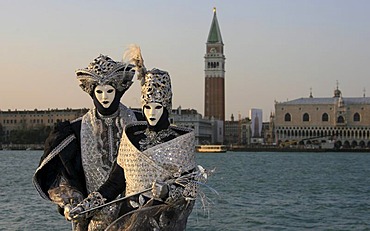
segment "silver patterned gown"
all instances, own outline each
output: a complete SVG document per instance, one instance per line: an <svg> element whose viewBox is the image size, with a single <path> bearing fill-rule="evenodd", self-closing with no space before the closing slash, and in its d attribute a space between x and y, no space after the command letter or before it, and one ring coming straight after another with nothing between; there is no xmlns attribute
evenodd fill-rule
<svg viewBox="0 0 370 231"><path fill-rule="evenodd" d="M125 124L132 122L135 117L133 113L129 111L122 104L119 111L112 115L108 116L99 115L99 119L94 115L94 111L91 111L83 117L81 128L81 140L85 141L81 143L81 154L82 164L85 175L87 192L90 193L98 190L98 189L108 178L113 164L116 160L120 141ZM112 222L117 218L119 210L119 205L113 205L105 208L93 216L89 225L89 230L103 230Z"/></svg>
<svg viewBox="0 0 370 231"><path fill-rule="evenodd" d="M62 129L54 135L51 151L46 151L34 175L33 182L39 193L44 199L51 200L63 208L65 201L57 197L64 197L64 194L69 194L68 189L76 189L82 194L82 198L95 191L107 180L117 156L119 145L125 125L136 120L135 114L124 105L120 104L119 109L113 114L109 116L103 116L98 114L95 108L90 110L81 118L75 122L72 122L70 126L76 123L80 123L81 127L79 131L70 131L66 128ZM78 221L73 227L74 230L103 230L113 221L118 217L119 206L109 206L96 214L90 219L86 221ZM74 179L83 177L84 181L78 181ZM84 186L74 182L85 182ZM62 136L67 136L63 140ZM51 194L53 191L58 193Z"/></svg>
<svg viewBox="0 0 370 231"><path fill-rule="evenodd" d="M189 129L172 126L170 126L170 132L175 132L179 135L172 140L160 143L145 150L141 151L131 142L127 134L133 131L138 132L137 127L146 128L146 122L136 122L127 126L123 134L118 156L117 163L124 169L126 184L126 196L131 195L152 187L153 181L168 181L190 172L196 168L195 155L195 137L194 132ZM170 195L168 199L174 198L168 203L163 203L155 206L151 203L140 205L135 212L124 215L116 222L120 228L115 227L115 229L124 230L185 230L187 219L191 212L195 201L189 201L180 195Z"/></svg>

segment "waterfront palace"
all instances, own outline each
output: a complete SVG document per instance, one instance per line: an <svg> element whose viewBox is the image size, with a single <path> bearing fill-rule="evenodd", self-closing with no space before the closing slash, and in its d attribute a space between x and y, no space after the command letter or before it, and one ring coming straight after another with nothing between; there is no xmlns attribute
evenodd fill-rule
<svg viewBox="0 0 370 231"><path fill-rule="evenodd" d="M2 145L9 144L9 138L13 131L30 130L44 128L53 128L58 122L67 121L72 121L80 117L88 111L88 109L74 109L66 108L68 109L28 110L10 110L4 111L0 110L0 150ZM219 136L217 132L222 126L222 122L220 125L217 120L212 120L206 119L194 109L182 109L180 105L177 109L173 109L170 118L170 122L174 125L188 127L194 129L196 140L196 144L204 144L219 143L223 141L218 140ZM141 108L130 108L134 111L140 112Z"/></svg>
<svg viewBox="0 0 370 231"><path fill-rule="evenodd" d="M14 130L31 129L40 127L45 126L53 127L56 123L69 120L73 120L81 116L86 113L88 109L72 109L69 108L65 109L56 109L40 110L36 109L32 110L10 110L4 111L0 110L0 125L4 134L0 134L1 135L9 136L10 132Z"/></svg>
<svg viewBox="0 0 370 231"><path fill-rule="evenodd" d="M275 102L274 130L275 139L278 144L299 144L303 145L312 144L313 140L318 145L326 145L330 142L338 148L361 148L370 147L370 97L343 97L341 92L337 87L334 91L334 97L318 98L313 97L312 92L308 98L301 98L285 102Z"/></svg>
<svg viewBox="0 0 370 231"><path fill-rule="evenodd" d="M239 116L239 120L235 122L233 114L230 121L225 121L225 60L224 47L215 7L206 45L206 53L204 57L204 75L205 79L204 98L204 117L193 109L173 109L170 118L171 124L188 127L195 130L197 144L219 144L247 146L251 144L261 144L285 146L301 145L306 147L311 146L326 148L333 148L334 144L338 148L370 148L370 97L343 97L341 92L337 87L334 92L334 97L316 98L311 95L306 98L301 98L285 102L275 102L275 112L270 114L270 121L262 123L262 110L258 117L243 118ZM51 128L58 122L77 118L86 113L87 109L41 110L36 109L32 111L0 111L0 143L9 143L9 137L14 130L31 129L43 127Z"/></svg>

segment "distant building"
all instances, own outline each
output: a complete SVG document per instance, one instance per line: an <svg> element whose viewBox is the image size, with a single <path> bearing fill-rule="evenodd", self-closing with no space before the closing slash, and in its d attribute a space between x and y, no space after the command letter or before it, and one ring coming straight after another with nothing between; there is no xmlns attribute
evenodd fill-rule
<svg viewBox="0 0 370 231"><path fill-rule="evenodd" d="M196 139L196 145L205 144L213 144L217 143L218 132L220 132L217 122L204 118L203 118L201 114L194 109L182 109L180 106L176 109L172 110L172 114L170 116L170 122L177 126L181 126L190 128L194 130ZM221 134L223 137L223 131L221 130ZM219 128L223 129L223 125Z"/></svg>
<svg viewBox="0 0 370 231"><path fill-rule="evenodd" d="M225 121L225 63L224 46L216 14L216 10L214 7L214 13L213 18L208 37L206 45L205 64L205 91L204 114L205 118L218 120Z"/></svg>
<svg viewBox="0 0 370 231"><path fill-rule="evenodd" d="M71 121L84 115L89 109L66 109L30 110L19 111L17 110L0 111L0 136L0 141L6 142L11 132L11 131L44 127L54 127L58 122L67 121ZM190 128L194 130L196 138L196 144L219 144L223 142L224 132L224 126L223 121L212 119L203 118L201 114L194 109L183 109L179 108L173 109L170 118L171 124ZM139 108L130 108L140 115L141 109Z"/></svg>
<svg viewBox="0 0 370 231"><path fill-rule="evenodd" d="M255 144L258 143L258 144L263 143L263 136L262 132L263 132L262 128L263 121L262 123L263 116L262 109L251 109L249 112L249 118L251 118L251 143Z"/></svg>
<svg viewBox="0 0 370 231"><path fill-rule="evenodd" d="M228 121L227 119L225 122L225 133L224 144L229 145L238 145L240 142L240 126L239 121L234 120L234 116L232 113L231 118L232 119Z"/></svg>
<svg viewBox="0 0 370 231"><path fill-rule="evenodd" d="M87 112L87 109L68 109L64 109L32 110L25 110L21 111L17 110L0 111L0 124L2 131L3 140L6 141L11 131L16 130L29 129L41 127L52 127L58 122L70 120L73 120L81 116Z"/></svg>
<svg viewBox="0 0 370 231"><path fill-rule="evenodd" d="M230 119L232 120L226 121L225 122L225 135L224 144L228 145L232 145L236 146L241 145L249 145L251 142L251 121L247 118L242 119L239 114L239 119L236 121L233 114L232 114Z"/></svg>
<svg viewBox="0 0 370 231"><path fill-rule="evenodd" d="M210 121L211 121L213 132L212 144L222 144L224 143L225 125L224 127L225 122L224 121L215 119L212 117Z"/></svg>
<svg viewBox="0 0 370 231"><path fill-rule="evenodd" d="M260 138L261 137L262 127L262 110L260 109L251 109L249 112L249 118L251 118L251 132L252 132L251 136L256 138Z"/></svg>
<svg viewBox="0 0 370 231"><path fill-rule="evenodd" d="M312 92L308 98L301 98L285 102L275 102L275 116L274 121L276 141L281 144L283 143L303 145L307 145L328 146L328 143L334 143L337 148L362 147L370 147L370 116L370 97L343 97L341 92L337 86L333 97L321 98L312 97Z"/></svg>
<svg viewBox="0 0 370 231"><path fill-rule="evenodd" d="M275 128L274 119L275 117L273 113L271 113L270 116L269 122L263 122L262 129L262 134L264 138L264 144L269 145L276 145L275 132Z"/></svg>

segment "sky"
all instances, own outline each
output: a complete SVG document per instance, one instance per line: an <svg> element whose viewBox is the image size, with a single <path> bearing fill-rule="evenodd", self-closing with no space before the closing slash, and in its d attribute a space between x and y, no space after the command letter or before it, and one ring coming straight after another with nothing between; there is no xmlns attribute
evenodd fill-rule
<svg viewBox="0 0 370 231"><path fill-rule="evenodd" d="M0 0L0 7L0 110L18 110L80 108L92 108L92 99L79 87L75 74L75 69L84 68L96 57L103 54L120 61L125 50L130 44L139 44L147 69L157 68L168 71L171 75L173 91L173 108L196 109L199 113L204 114L204 58L207 39L213 16L213 7L217 8L217 16L223 40L226 60L225 91L226 99L226 120L232 115L247 117L251 108L263 109L263 120L267 121L275 103L309 96L311 91L314 97L332 97L334 89L338 86L344 97L355 97L370 96L370 1L366 0L215 0L188 0L184 1L164 0L140 0L136 1L120 0L91 0L87 1L71 0L56 1L42 0ZM122 103L131 107L140 107L140 84L136 80L122 99Z"/></svg>

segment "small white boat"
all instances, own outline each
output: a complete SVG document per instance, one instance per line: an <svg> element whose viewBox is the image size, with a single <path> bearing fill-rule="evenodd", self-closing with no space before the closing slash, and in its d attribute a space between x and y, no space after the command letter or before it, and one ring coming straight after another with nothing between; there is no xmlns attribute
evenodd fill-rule
<svg viewBox="0 0 370 231"><path fill-rule="evenodd" d="M227 151L227 149L226 145L197 145L196 147L196 151L200 153L223 153Z"/></svg>

